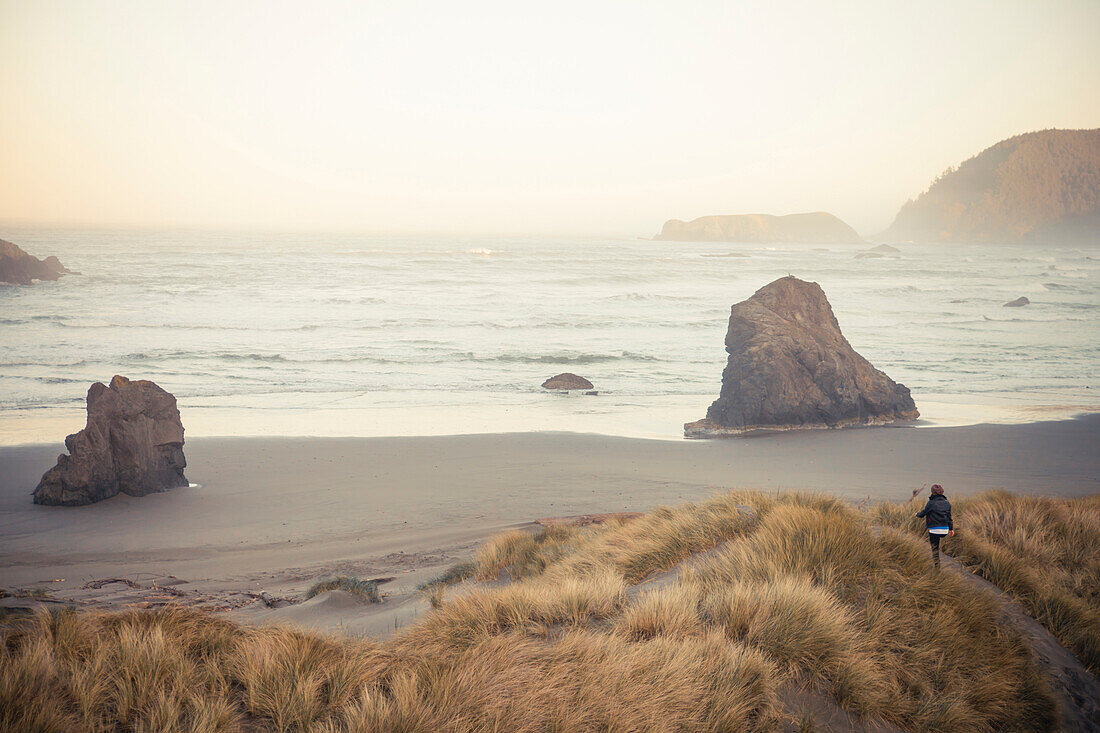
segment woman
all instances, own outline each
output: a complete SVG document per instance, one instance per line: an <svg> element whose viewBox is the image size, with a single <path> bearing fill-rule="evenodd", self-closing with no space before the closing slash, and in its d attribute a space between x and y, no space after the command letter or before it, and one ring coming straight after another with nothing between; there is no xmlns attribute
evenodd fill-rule
<svg viewBox="0 0 1100 733"><path fill-rule="evenodd" d="M953 535L953 523L950 504L944 495L944 488L938 484L934 484L931 488L931 495L924 509L916 514L917 518L925 518L929 536L935 569L940 569L940 540L945 536Z"/></svg>

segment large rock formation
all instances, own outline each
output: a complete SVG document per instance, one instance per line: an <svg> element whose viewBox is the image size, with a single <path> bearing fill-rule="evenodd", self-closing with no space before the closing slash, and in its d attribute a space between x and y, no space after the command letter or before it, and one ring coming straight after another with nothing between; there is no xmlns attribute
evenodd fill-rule
<svg viewBox="0 0 1100 733"><path fill-rule="evenodd" d="M137 496L189 485L183 472L186 462L183 451L184 431L174 397L151 381L132 381L116 374L108 387L101 383L94 383L87 394L87 426L79 432L68 436L65 441L69 454L59 456L57 465L46 472L34 493L35 504L64 505L81 505L97 502L120 493Z"/></svg>
<svg viewBox="0 0 1100 733"><path fill-rule="evenodd" d="M34 280L57 280L62 275L69 272L55 256L50 256L43 260L39 260L11 242L0 240L0 282L23 285L31 285Z"/></svg>
<svg viewBox="0 0 1100 733"><path fill-rule="evenodd" d="M857 243L863 241L849 225L831 214L824 212L815 212L779 216L759 214L705 216L686 222L674 219L666 222L656 240L687 241L775 243Z"/></svg>
<svg viewBox="0 0 1100 733"><path fill-rule="evenodd" d="M842 334L821 286L788 276L759 289L752 297L733 306L725 342L729 355L719 398L709 408L706 419L685 425L686 437L706 437L739 434L749 430L830 427L914 419L919 415L908 388L896 383L853 350Z"/></svg>
<svg viewBox="0 0 1100 733"><path fill-rule="evenodd" d="M1019 135L1002 141L943 173L923 194L902 206L890 228L882 236L897 240L975 242L1097 243L1100 239L1100 129L1083 130L1047 130Z"/></svg>

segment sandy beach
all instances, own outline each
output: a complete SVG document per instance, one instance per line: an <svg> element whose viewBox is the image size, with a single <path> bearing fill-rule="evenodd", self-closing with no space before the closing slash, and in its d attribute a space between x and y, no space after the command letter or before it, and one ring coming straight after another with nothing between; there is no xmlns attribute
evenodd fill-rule
<svg viewBox="0 0 1100 733"><path fill-rule="evenodd" d="M487 536L546 517L637 510L702 499L729 488L822 490L853 499L906 499L911 489L936 480L957 496L998 488L1020 493L1078 496L1100 491L1100 415L1067 421L925 429L891 428L816 431L720 441L665 441L565 433L531 433L389 438L207 438L187 441L188 478L199 486L139 498L120 496L95 505L69 508L32 505L29 495L44 470L54 463L60 445L0 447L0 588L48 591L49 597L111 608L141 600L149 590L115 583L91 589L97 579L124 578L140 586L173 587L191 602L213 608L270 613L250 593L297 599L319 577L339 573L365 577L396 577L384 590L403 603L416 585L462 557ZM317 608L318 623L345 625L348 608L327 616ZM291 606L300 617L307 609Z"/></svg>

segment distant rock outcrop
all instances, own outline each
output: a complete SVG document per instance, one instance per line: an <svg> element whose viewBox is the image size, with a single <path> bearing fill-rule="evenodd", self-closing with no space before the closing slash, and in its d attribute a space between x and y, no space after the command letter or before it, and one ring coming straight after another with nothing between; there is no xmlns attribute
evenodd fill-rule
<svg viewBox="0 0 1100 733"><path fill-rule="evenodd" d="M655 239L671 241L743 242L768 243L858 243L863 241L849 225L831 214L824 212L815 212L779 216L760 214L704 216L688 222L674 219L666 222Z"/></svg>
<svg viewBox="0 0 1100 733"><path fill-rule="evenodd" d="M686 437L713 437L737 434L756 429L781 429L831 427L915 419L919 414L908 388L896 383L853 350L842 334L823 290L818 284L787 276L759 289L752 297L733 306L725 342L729 356L719 398L711 405L704 420L684 425Z"/></svg>
<svg viewBox="0 0 1100 733"><path fill-rule="evenodd" d="M41 260L29 254L13 243L0 239L0 282L22 285L31 285L34 280L58 280L60 276L69 272L54 255Z"/></svg>
<svg viewBox="0 0 1100 733"><path fill-rule="evenodd" d="M553 390L593 390L593 384L588 380L575 374L569 373L561 373L547 380L541 385L544 389Z"/></svg>
<svg viewBox="0 0 1100 733"><path fill-rule="evenodd" d="M137 496L189 485L183 471L186 465L183 449L184 431L174 397L151 381L131 381L116 374L108 387L101 383L94 383L87 394L87 426L79 432L68 436L65 441L69 454L59 456L57 465L46 472L34 493L34 503L53 505L81 505L93 503L122 493Z"/></svg>
<svg viewBox="0 0 1100 733"><path fill-rule="evenodd" d="M1019 135L1002 141L942 174L923 194L905 204L883 236L897 240L979 242L1016 242L1087 243L1100 241L1100 129L1083 130L1047 130Z"/></svg>
<svg viewBox="0 0 1100 733"><path fill-rule="evenodd" d="M876 259L888 257L897 258L900 254L901 250L888 244L881 244L863 251L856 254L855 259Z"/></svg>
<svg viewBox="0 0 1100 733"><path fill-rule="evenodd" d="M1030 304L1030 300L1025 296L1022 296L1012 301L1004 303L1004 307L1020 307L1025 306Z"/></svg>

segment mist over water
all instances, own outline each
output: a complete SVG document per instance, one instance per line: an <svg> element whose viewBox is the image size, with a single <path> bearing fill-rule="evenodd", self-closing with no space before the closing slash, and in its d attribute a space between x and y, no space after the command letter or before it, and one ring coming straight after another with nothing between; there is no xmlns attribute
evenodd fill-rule
<svg viewBox="0 0 1100 733"><path fill-rule="evenodd" d="M919 408L926 394L962 402L996 400L1035 404L1094 405L1100 345L1100 250L1014 245L900 245L900 256L856 258L872 245L756 245L609 240L118 232L39 232L8 233L7 237L37 255L55 254L77 274L31 287L0 287L0 416L51 415L51 411L81 409L88 385L117 373L155 381L178 397L183 414L206 407L272 410L348 400L358 409L401 401L453 410L457 394L464 410L503 402L516 411L537 410L548 398L538 385L556 372L573 371L591 379L602 394L592 403L625 419L648 403L694 395L699 409L670 417L669 434L701 414L719 390L729 306L788 273L822 284L848 341L876 366L912 389ZM1005 308L1002 304L1024 294L1033 302L1024 308Z"/></svg>

